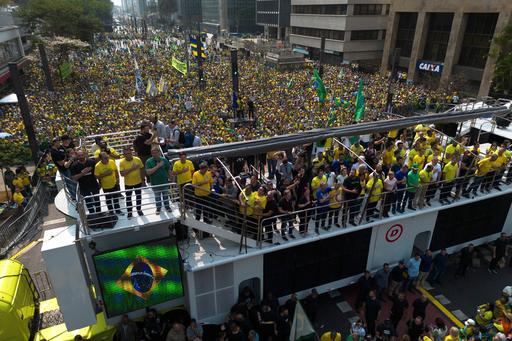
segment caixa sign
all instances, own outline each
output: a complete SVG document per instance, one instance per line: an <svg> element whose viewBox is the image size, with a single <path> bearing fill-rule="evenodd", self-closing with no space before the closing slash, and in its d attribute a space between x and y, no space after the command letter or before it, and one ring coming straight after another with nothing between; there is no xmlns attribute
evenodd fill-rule
<svg viewBox="0 0 512 341"><path fill-rule="evenodd" d="M434 63L426 61L419 60L418 62L417 60L417 69L424 71L435 73L441 73L443 69L443 64L441 63Z"/></svg>

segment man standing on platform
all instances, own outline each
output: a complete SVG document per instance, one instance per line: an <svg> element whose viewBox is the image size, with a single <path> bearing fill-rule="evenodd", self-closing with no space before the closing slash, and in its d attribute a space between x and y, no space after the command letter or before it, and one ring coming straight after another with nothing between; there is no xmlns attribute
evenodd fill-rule
<svg viewBox="0 0 512 341"><path fill-rule="evenodd" d="M170 165L168 160L160 155L160 151L156 148L151 149L151 157L147 160L145 165L146 169L146 173L151 182L151 186L155 196L156 210L156 214L160 214L162 206L162 204L169 213L171 210L169 199L169 187Z"/></svg>
<svg viewBox="0 0 512 341"><path fill-rule="evenodd" d="M133 208L132 201L132 189L135 193L136 199L136 209L139 216L143 216L144 215L141 208L141 192L142 180L144 176L143 172L144 166L140 158L134 157L131 147L126 147L123 151L124 157L120 161L119 167L120 173L124 178L124 183L126 191L126 205L128 213L128 219L132 218L132 212Z"/></svg>
<svg viewBox="0 0 512 341"><path fill-rule="evenodd" d="M202 162L199 167L200 169L194 173L192 179L192 183L194 186L194 192L197 203L195 213L195 219L200 220L202 212L203 218L203 222L209 224L213 223L211 222L212 214L210 213L209 206L210 204L209 199L211 192L211 186L213 182L212 174L208 170L208 166L206 162Z"/></svg>
<svg viewBox="0 0 512 341"><path fill-rule="evenodd" d="M184 184L191 183L192 179L192 175L194 174L195 169L192 161L188 160L185 152L179 152L179 160L173 164L172 173L174 175L177 177L177 182L180 188L180 191L182 191Z"/></svg>
<svg viewBox="0 0 512 341"><path fill-rule="evenodd" d="M120 193L112 193L120 191L119 182L119 173L115 161L109 158L109 155L105 152L100 152L100 161L96 163L94 170L94 174L99 181L104 193L105 193L106 201L109 212L114 212L119 215L123 215L120 209L119 200Z"/></svg>
<svg viewBox="0 0 512 341"><path fill-rule="evenodd" d="M81 195L85 197L99 194L100 188L96 178L94 176L95 161L91 158L87 158L85 152L81 150L77 150L77 158L70 168L71 174L71 178L79 183L79 190ZM98 197L89 197L85 199L87 208L90 213L98 213L101 211L100 202Z"/></svg>

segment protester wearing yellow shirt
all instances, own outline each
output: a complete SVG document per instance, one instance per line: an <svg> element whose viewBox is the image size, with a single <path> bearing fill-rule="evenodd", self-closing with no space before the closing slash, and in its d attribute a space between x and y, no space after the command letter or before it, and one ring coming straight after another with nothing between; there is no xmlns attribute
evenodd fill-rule
<svg viewBox="0 0 512 341"><path fill-rule="evenodd" d="M368 203L367 204L366 221L369 222L375 213L376 207L383 189L383 183L381 179L379 174L373 173L369 180L367 181L365 186L367 193L369 193Z"/></svg>
<svg viewBox="0 0 512 341"><path fill-rule="evenodd" d="M260 220L261 217L264 209L265 209L267 201L267 198L264 187L259 187L258 191L252 193L249 197L248 204L251 208L251 214L250 216Z"/></svg>
<svg viewBox="0 0 512 341"><path fill-rule="evenodd" d="M473 195L477 195L477 191L481 184L481 192L484 192L484 190L488 190L488 188L492 182L492 179L487 179L490 171L491 171L493 166L493 162L495 162L497 158L497 154L492 154L492 155L481 160L477 163L477 167L473 181L469 187L467 193L462 195L469 198L469 192L473 192Z"/></svg>
<svg viewBox="0 0 512 341"><path fill-rule="evenodd" d="M141 205L141 189L144 176L143 174L144 166L140 158L134 157L132 149L129 147L123 150L123 157L120 161L119 166L120 175L124 177L124 183L126 191L125 198L128 215L127 216L129 220L132 216L133 207L132 202L132 192L135 192L136 202L136 206L135 206L139 216L143 216Z"/></svg>
<svg viewBox="0 0 512 341"><path fill-rule="evenodd" d="M359 156L363 153L364 153L364 147L359 143L361 142L357 141L355 143L350 146L350 150L354 153L352 155L354 160L358 160L357 159L356 155Z"/></svg>
<svg viewBox="0 0 512 341"><path fill-rule="evenodd" d="M120 157L119 153L114 149L106 146L106 144L103 144L100 148L95 150L94 154L94 158L97 160L101 159L100 158L100 154L102 151L106 152L111 159L119 159Z"/></svg>
<svg viewBox="0 0 512 341"><path fill-rule="evenodd" d="M339 229L341 226L339 223L339 215L341 207L341 203L343 198L343 191L341 183L336 183L333 188L329 191L329 211L330 209L328 226L332 226L333 222Z"/></svg>
<svg viewBox="0 0 512 341"><path fill-rule="evenodd" d="M172 169L173 175L177 176L177 182L181 189L185 184L192 182L192 175L194 174L195 168L192 162L186 158L186 152L179 152L179 160L174 163Z"/></svg>
<svg viewBox="0 0 512 341"><path fill-rule="evenodd" d="M417 152L419 153L415 155L412 160L412 164L417 164L420 169L422 169L424 166L426 157L425 156L424 151L425 150L421 149Z"/></svg>
<svg viewBox="0 0 512 341"><path fill-rule="evenodd" d="M249 206L249 199L253 193L251 185L247 185L240 193L238 199L239 197L239 210L240 214L248 216L252 216L253 214L253 210L251 206Z"/></svg>
<svg viewBox="0 0 512 341"><path fill-rule="evenodd" d="M445 153L444 158L449 160L449 158L450 160L455 153L455 152L459 152L457 153L461 155L462 147L456 143L458 142L454 140L452 140L451 144L448 145L445 149Z"/></svg>
<svg viewBox="0 0 512 341"><path fill-rule="evenodd" d="M442 174L442 178L443 182L440 192L440 201L443 205L449 203L448 199L447 199L449 195L454 184L454 180L457 176L458 170L458 164L454 158L444 166Z"/></svg>
<svg viewBox="0 0 512 341"><path fill-rule="evenodd" d="M390 168L393 162L395 147L393 143L388 143L382 157L382 162L384 166L388 169Z"/></svg>
<svg viewBox="0 0 512 341"><path fill-rule="evenodd" d="M114 212L119 215L123 215L120 209L119 200L120 194L118 193L109 194L109 193L116 192L120 191L119 184L119 175L117 167L115 161L109 158L109 155L105 152L101 152L99 156L100 156L100 161L96 163L94 170L94 174L99 181L104 193L105 193L106 201L109 212Z"/></svg>
<svg viewBox="0 0 512 341"><path fill-rule="evenodd" d="M211 218L213 218L213 214L210 208L213 202L210 199L211 191L211 187L213 183L213 178L211 174L208 170L208 166L206 162L200 164L198 171L194 172L192 179L192 184L194 187L194 193L195 195L194 200L196 200L195 213L195 219L199 221L202 213L203 217L203 221L208 224L211 224ZM213 207L217 210L220 210L220 207Z"/></svg>
<svg viewBox="0 0 512 341"><path fill-rule="evenodd" d="M313 194L313 196L316 200L316 192L318 188L319 188L321 183L327 183L327 178L324 174L324 170L319 168L317 176L314 177L311 182L311 186Z"/></svg>
<svg viewBox="0 0 512 341"><path fill-rule="evenodd" d="M21 189L20 187L16 187L12 198L15 203L19 206L23 206L23 208L26 204L26 200L22 193L21 194Z"/></svg>
<svg viewBox="0 0 512 341"><path fill-rule="evenodd" d="M421 208L425 207L424 206L424 201L427 190L432 180L432 171L433 167L432 164L428 164L426 167L419 172L419 180L420 186L417 193L417 197L418 205ZM429 199L428 198L426 202L429 207L431 205L429 201Z"/></svg>

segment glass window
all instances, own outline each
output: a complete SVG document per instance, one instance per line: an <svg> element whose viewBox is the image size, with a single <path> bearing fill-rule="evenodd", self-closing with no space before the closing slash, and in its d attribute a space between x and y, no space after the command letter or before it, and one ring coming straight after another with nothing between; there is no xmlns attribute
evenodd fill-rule
<svg viewBox="0 0 512 341"><path fill-rule="evenodd" d="M405 57L410 57L414 38L416 25L418 14L417 12L399 12L399 20L397 32L396 48L400 48L400 56Z"/></svg>
<svg viewBox="0 0 512 341"><path fill-rule="evenodd" d="M377 40L378 38L379 30L358 30L356 31L351 31L351 41L362 40Z"/></svg>
<svg viewBox="0 0 512 341"><path fill-rule="evenodd" d="M469 13L468 19L458 64L461 65L483 69L485 65L491 42L494 32L498 16L498 13Z"/></svg>
<svg viewBox="0 0 512 341"><path fill-rule="evenodd" d="M337 15L346 15L347 5L292 5L292 13L297 14L316 14Z"/></svg>
<svg viewBox="0 0 512 341"><path fill-rule="evenodd" d="M301 35L305 36L318 37L320 38L325 37L326 39L339 40L343 41L344 39L344 31L321 29L301 27L292 27L292 34Z"/></svg>
<svg viewBox="0 0 512 341"><path fill-rule="evenodd" d="M453 18L453 13L430 13L428 33L423 55L423 59L432 61L443 62L444 60L448 44Z"/></svg>
<svg viewBox="0 0 512 341"><path fill-rule="evenodd" d="M382 13L382 5L380 4L357 4L355 5L354 6L354 15L381 15Z"/></svg>
<svg viewBox="0 0 512 341"><path fill-rule="evenodd" d="M278 1L257 1L256 3L256 7L258 12L278 12L279 10L279 5Z"/></svg>
<svg viewBox="0 0 512 341"><path fill-rule="evenodd" d="M0 65L5 65L12 61L15 61L22 57L21 48L20 50L19 42L17 38L9 40L0 43Z"/></svg>

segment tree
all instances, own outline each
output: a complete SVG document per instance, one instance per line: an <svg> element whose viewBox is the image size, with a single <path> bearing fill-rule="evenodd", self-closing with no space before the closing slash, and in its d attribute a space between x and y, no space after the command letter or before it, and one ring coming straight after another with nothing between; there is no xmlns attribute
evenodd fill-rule
<svg viewBox="0 0 512 341"><path fill-rule="evenodd" d="M509 25L493 40L497 47L491 52L491 56L497 58L494 74L494 90L498 93L502 93L506 95L512 95L512 25Z"/></svg>
<svg viewBox="0 0 512 341"><path fill-rule="evenodd" d="M45 36L63 36L76 38L86 41L91 41L94 34L100 32L104 31L106 25L112 24L112 12L113 4L108 0L30 0L25 4L19 7L19 14L28 24L33 31Z"/></svg>

